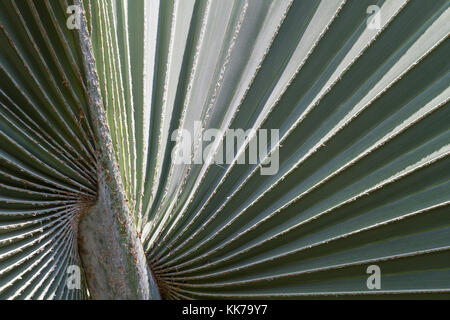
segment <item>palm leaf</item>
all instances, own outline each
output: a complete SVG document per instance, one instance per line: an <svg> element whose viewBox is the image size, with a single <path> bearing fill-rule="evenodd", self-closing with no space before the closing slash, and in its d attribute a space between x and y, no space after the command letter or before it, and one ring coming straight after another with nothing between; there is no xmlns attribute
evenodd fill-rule
<svg viewBox="0 0 450 320"><path fill-rule="evenodd" d="M97 199L99 180L98 172L99 126L93 114L92 93L99 90L98 113L105 113L114 160L117 164L125 197L148 261L163 298L183 299L216 298L407 297L449 296L450 288L450 184L450 126L449 1L393 0L262 1L258 0L74 1L85 10L81 32L65 28L67 1L1 1L0 109L0 298L85 298L87 289L68 290L65 284L67 266L79 265L77 237L79 216ZM239 164L240 155L249 151L252 139L236 142L237 154L224 154L232 160L220 166L209 162L176 165L172 152L182 136L172 137L176 128L194 132L197 122L204 129L279 129L280 141L271 141L268 157L279 155L279 169L274 175L261 175L264 159L255 164ZM379 265L382 274L381 290L371 290L366 285L368 266ZM380 9L380 28L369 28L367 8L375 3ZM93 83L85 61L93 54L99 84ZM191 147L196 152L210 144L195 138ZM83 41L83 32L89 35L92 52ZM215 153L221 152L217 142Z"/></svg>

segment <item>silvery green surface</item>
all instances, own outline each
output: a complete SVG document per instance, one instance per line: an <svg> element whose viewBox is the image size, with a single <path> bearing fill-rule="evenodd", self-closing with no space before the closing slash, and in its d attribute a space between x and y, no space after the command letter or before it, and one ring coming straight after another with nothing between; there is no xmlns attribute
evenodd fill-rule
<svg viewBox="0 0 450 320"><path fill-rule="evenodd" d="M380 297L448 297L450 292L450 106L450 42L450 1L394 0L379 1L309 0L160 0L83 0L103 103L115 157L128 206L162 296L171 299L224 298ZM88 86L76 30L67 29L67 7L73 3L61 0L23 1L1 0L0 5L0 299L78 299L87 297L84 281L80 290L67 289L67 268L80 264L77 243L79 218L96 200L98 183L95 122L90 118ZM260 166L233 162L219 166L205 164L175 165L171 159L173 130L183 128L192 131L197 120L207 129L280 129L280 143L271 147L280 151L280 170L273 176L260 176ZM381 289L369 290L366 284L368 266L377 264L381 271ZM378 28L368 27L368 7L375 4L380 8Z"/></svg>

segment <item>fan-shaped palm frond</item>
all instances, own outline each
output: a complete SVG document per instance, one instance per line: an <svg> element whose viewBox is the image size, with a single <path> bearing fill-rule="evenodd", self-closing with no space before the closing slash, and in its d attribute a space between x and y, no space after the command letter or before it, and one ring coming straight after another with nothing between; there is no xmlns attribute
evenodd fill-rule
<svg viewBox="0 0 450 320"><path fill-rule="evenodd" d="M450 2L446 0L316 0L187 0L17 1L0 1L0 298L85 298L88 286L92 297L158 297L147 262L163 298L185 299L210 298L265 298L411 296L423 297L450 294L450 105L450 41ZM259 153L257 162L248 161L259 135L229 141L228 131L267 132L268 152ZM67 268L72 265L83 266L87 277L79 291L67 288ZM67 29L67 8L73 4L83 8L80 29ZM367 288L367 269L374 264L381 269L381 289ZM120 272L128 285L112 285L115 295L108 295L101 279ZM190 133L188 162L180 163L174 160L186 133ZM201 158L206 154L228 160L219 163ZM380 8L371 24L368 7ZM215 133L205 139L207 131Z"/></svg>
<svg viewBox="0 0 450 320"><path fill-rule="evenodd" d="M92 127L87 118L86 91L82 77L81 62L73 34L67 32L65 10L61 3L46 1L1 1L0 6L0 41L1 45L0 64L1 79L0 92L0 128L1 194L0 297L5 298L75 298L83 295L84 290L68 290L66 284L67 268L71 265L79 265L76 228L80 212L95 200L97 179Z"/></svg>

